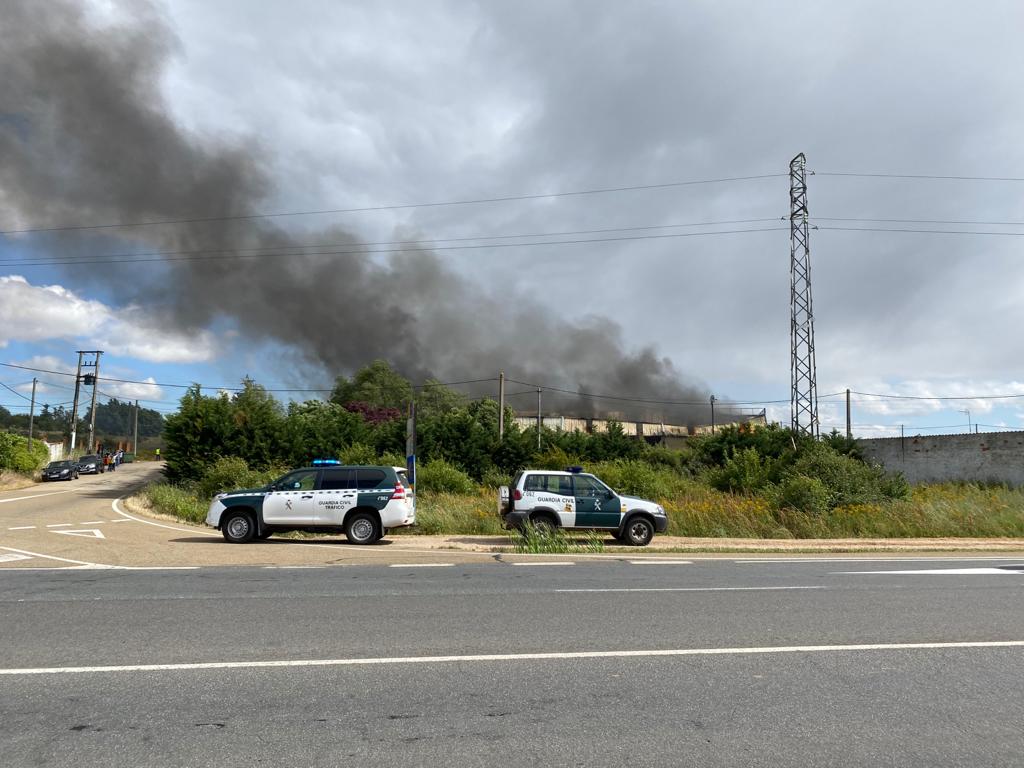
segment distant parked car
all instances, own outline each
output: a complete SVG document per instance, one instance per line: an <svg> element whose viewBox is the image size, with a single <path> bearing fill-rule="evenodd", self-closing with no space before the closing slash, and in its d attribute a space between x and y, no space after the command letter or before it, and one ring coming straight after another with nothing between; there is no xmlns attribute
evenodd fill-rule
<svg viewBox="0 0 1024 768"><path fill-rule="evenodd" d="M101 458L97 455L84 455L78 461L78 471L82 474L98 474L103 472L103 466Z"/></svg>
<svg viewBox="0 0 1024 768"><path fill-rule="evenodd" d="M44 482L48 481L65 480L69 481L79 477L78 463L68 460L51 462L43 471L42 478Z"/></svg>

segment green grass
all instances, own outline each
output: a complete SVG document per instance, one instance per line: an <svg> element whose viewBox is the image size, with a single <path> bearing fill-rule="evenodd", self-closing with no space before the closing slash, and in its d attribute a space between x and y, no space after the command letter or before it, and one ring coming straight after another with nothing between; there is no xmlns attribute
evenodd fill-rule
<svg viewBox="0 0 1024 768"><path fill-rule="evenodd" d="M951 483L914 487L908 499L870 504L846 505L819 515L787 509L776 509L762 496L717 491L696 480L684 479L676 483L670 497L659 499L669 515L668 536L771 539L842 538L933 538L946 537L985 538L1024 537L1024 490ZM492 489L480 489L468 494L420 491L417 495L417 527L393 530L394 535L506 535L496 509L496 492ZM210 498L197 490L158 482L142 492L156 511L198 524L204 521Z"/></svg>
<svg viewBox="0 0 1024 768"><path fill-rule="evenodd" d="M565 530L543 526L538 527L527 523L521 531L512 531L508 534L514 553L541 554L560 554L599 553L604 552L604 534L593 531L581 532L577 535L570 535Z"/></svg>

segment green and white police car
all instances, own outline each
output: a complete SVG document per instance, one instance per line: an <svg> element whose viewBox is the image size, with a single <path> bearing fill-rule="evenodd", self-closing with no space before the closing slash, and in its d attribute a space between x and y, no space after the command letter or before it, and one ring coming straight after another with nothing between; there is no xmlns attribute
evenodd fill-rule
<svg viewBox="0 0 1024 768"><path fill-rule="evenodd" d="M622 543L635 546L646 546L657 532L667 531L668 519L663 508L657 503L617 493L592 474L582 472L582 467L570 467L565 471L525 470L516 475L511 485L499 488L498 509L507 528L522 528L525 524L572 529L606 530Z"/></svg>
<svg viewBox="0 0 1024 768"><path fill-rule="evenodd" d="M274 533L298 530L316 532L343 532L352 544L373 544L391 529L415 524L415 496L407 478L406 468L387 466L343 466L335 460L316 460L313 466L297 469L262 488L238 490L216 494L209 507L206 523L220 530L227 542L240 543L266 538Z"/></svg>

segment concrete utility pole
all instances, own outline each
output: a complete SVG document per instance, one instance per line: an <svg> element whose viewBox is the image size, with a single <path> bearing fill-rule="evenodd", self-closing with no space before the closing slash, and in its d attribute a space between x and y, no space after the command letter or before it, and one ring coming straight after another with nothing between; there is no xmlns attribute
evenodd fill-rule
<svg viewBox="0 0 1024 768"><path fill-rule="evenodd" d="M78 363L75 381L75 390L71 418L70 451L68 456L73 456L76 449L77 429L77 418L83 356L86 352L78 351Z"/></svg>
<svg viewBox="0 0 1024 768"><path fill-rule="evenodd" d="M134 418L132 452L136 457L138 454L138 425L139 405L139 401L136 399L134 409Z"/></svg>
<svg viewBox="0 0 1024 768"><path fill-rule="evenodd" d="M846 390L846 436L848 440L853 438L852 437L851 408L851 391L848 387Z"/></svg>
<svg viewBox="0 0 1024 768"><path fill-rule="evenodd" d="M498 423L499 441L503 440L503 436L505 428L504 420L505 418L504 412L505 404L505 375L503 371L499 373L499 408Z"/></svg>
<svg viewBox="0 0 1024 768"><path fill-rule="evenodd" d="M713 394L710 397L711 421L711 427L712 435L716 434L715 433L715 415L714 406L716 398Z"/></svg>
<svg viewBox="0 0 1024 768"><path fill-rule="evenodd" d="M28 449L31 453L33 434L35 398L36 396L37 378L33 378L32 383L32 392L30 406L30 417L28 439Z"/></svg>
<svg viewBox="0 0 1024 768"><path fill-rule="evenodd" d="M539 386L537 389L537 446L538 452L541 448L542 417L542 405L541 400L542 394L542 390Z"/></svg>
<svg viewBox="0 0 1024 768"><path fill-rule="evenodd" d="M805 156L801 152L790 162L791 244L791 423L793 431L818 437L820 428L818 414L809 241L809 230Z"/></svg>
<svg viewBox="0 0 1024 768"><path fill-rule="evenodd" d="M93 386L91 404L91 412L89 438L89 449L90 453L94 450L95 444L95 429L96 409L97 391L98 387L99 361L102 351L93 351L88 354L94 354L94 359L91 365L87 362L86 365L93 368Z"/></svg>

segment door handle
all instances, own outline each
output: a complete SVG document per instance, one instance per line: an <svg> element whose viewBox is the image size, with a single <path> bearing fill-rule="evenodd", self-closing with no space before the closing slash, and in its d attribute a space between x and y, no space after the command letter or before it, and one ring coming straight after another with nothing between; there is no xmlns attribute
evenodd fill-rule
<svg viewBox="0 0 1024 768"><path fill-rule="evenodd" d="M309 494L311 495L305 495L301 496L301 499L312 499L313 497L313 495Z"/></svg>

